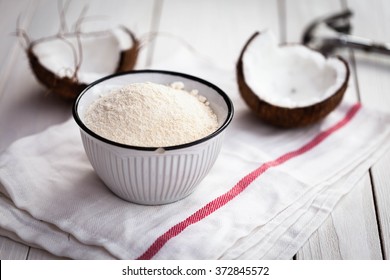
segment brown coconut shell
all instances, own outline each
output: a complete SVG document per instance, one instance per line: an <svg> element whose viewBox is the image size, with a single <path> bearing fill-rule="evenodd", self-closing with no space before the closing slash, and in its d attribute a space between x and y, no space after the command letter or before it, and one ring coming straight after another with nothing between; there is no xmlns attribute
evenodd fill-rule
<svg viewBox="0 0 390 280"><path fill-rule="evenodd" d="M255 94L247 83L246 84L243 68L243 56L247 48L256 37L260 35L260 32L255 32L249 39L244 46L240 54L236 67L236 73L240 94L246 103L254 113L264 121L272 125L280 127L289 128L300 127L310 125L315 123L322 119L337 107L341 101L347 88L350 72L348 64L343 58L336 56L346 67L346 77L343 83L336 92L325 100L315 104L306 107L288 108L278 106L268 103ZM289 45L284 45L280 47L289 47Z"/></svg>
<svg viewBox="0 0 390 280"><path fill-rule="evenodd" d="M74 100L88 84L78 82L77 79L68 77L60 77L43 66L34 52L34 42L32 42L27 49L27 54L31 68L38 81L46 87L52 92L60 96L65 99ZM120 27L129 35L133 43L131 48L120 52L120 57L116 71L111 74L127 71L134 69L137 60L140 47L140 42L130 30L124 27Z"/></svg>

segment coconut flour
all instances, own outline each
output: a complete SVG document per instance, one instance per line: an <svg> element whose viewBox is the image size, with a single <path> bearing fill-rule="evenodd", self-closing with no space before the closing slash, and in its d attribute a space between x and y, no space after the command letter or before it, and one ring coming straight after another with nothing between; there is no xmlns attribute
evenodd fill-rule
<svg viewBox="0 0 390 280"><path fill-rule="evenodd" d="M116 142L130 145L146 147L164 147L188 143L197 140L210 134L216 130L218 126L217 117L209 106L206 98L198 94L198 90L186 91L182 82L176 82L168 86L147 82L149 83L134 83L103 96L92 103L87 110L85 116L85 125L94 132L103 137Z"/></svg>

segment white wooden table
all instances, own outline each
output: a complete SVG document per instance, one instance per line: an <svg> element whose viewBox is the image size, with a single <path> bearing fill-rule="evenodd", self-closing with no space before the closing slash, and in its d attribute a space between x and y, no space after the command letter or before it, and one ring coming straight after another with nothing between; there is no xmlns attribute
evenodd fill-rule
<svg viewBox="0 0 390 280"><path fill-rule="evenodd" d="M354 11L353 23L353 33L380 41L390 41L390 1L380 0L319 0L315 1L295 0L247 0L243 1L233 0L109 0L71 1L67 17L70 23L77 18L84 4L89 4L88 15L104 15L127 26L140 35L150 32L169 32L191 44L199 52L213 58L213 62L232 68L244 43L254 31L269 28L279 36L281 42L296 42L300 40L304 27L315 18L342 10L347 7ZM0 152L16 139L41 131L51 125L65 121L71 116L71 104L47 94L31 74L26 57L15 37L9 36L15 29L18 16L22 27L34 38L56 33L59 26L56 0L0 0ZM345 197L326 221L312 236L296 255L295 259L390 259L390 153L388 153L364 176L354 190ZM390 112L390 57L351 51L341 52L349 62L352 70L352 77L348 91L351 98L359 99L366 106ZM29 247L0 235L0 259L54 259L58 258L45 251ZM161 58L169 53L171 44L178 44L177 40L159 38L144 46L136 68L146 68L155 60Z"/></svg>

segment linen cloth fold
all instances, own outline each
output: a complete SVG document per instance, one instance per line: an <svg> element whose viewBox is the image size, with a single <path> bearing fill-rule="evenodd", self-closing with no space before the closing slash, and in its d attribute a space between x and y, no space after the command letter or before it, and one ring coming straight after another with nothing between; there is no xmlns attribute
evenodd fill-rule
<svg viewBox="0 0 390 280"><path fill-rule="evenodd" d="M94 172L84 152L78 128L73 119L51 127L40 133L17 140L0 155L0 234L36 247L42 248L56 255L77 259L282 259L290 259L326 218L342 197L350 191L364 174L390 146L390 118L385 114L369 110L346 100L324 120L317 124L306 128L285 130L271 127L258 120L249 110L240 98L235 80L234 69L221 69L186 52L178 52L174 58L153 68L182 71L205 78L219 86L232 98L235 108L235 117L227 132L221 152L211 171L190 196L172 204L157 206L144 206L126 202L110 192Z"/></svg>

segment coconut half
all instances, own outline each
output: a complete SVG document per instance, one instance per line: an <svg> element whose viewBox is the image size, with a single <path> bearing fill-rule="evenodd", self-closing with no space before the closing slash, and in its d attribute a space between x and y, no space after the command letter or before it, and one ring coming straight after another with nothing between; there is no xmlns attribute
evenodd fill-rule
<svg viewBox="0 0 390 280"><path fill-rule="evenodd" d="M271 124L282 127L298 127L313 124L326 116L341 102L348 83L350 72L347 62L340 57L325 57L320 53L299 44L278 45L274 36L269 30L261 33L257 32L251 36L243 48L236 66L238 84L241 95L249 107L262 119Z"/></svg>
<svg viewBox="0 0 390 280"><path fill-rule="evenodd" d="M30 43L27 49L27 55L33 72L38 80L50 90L67 99L73 99L90 83L102 77L119 72L131 70L134 68L137 58L140 46L139 42L133 33L125 27L118 27L103 32L83 33L79 34L79 39L74 35L70 35L62 37L54 36L54 37L41 39ZM78 51L80 45L81 53Z"/></svg>

